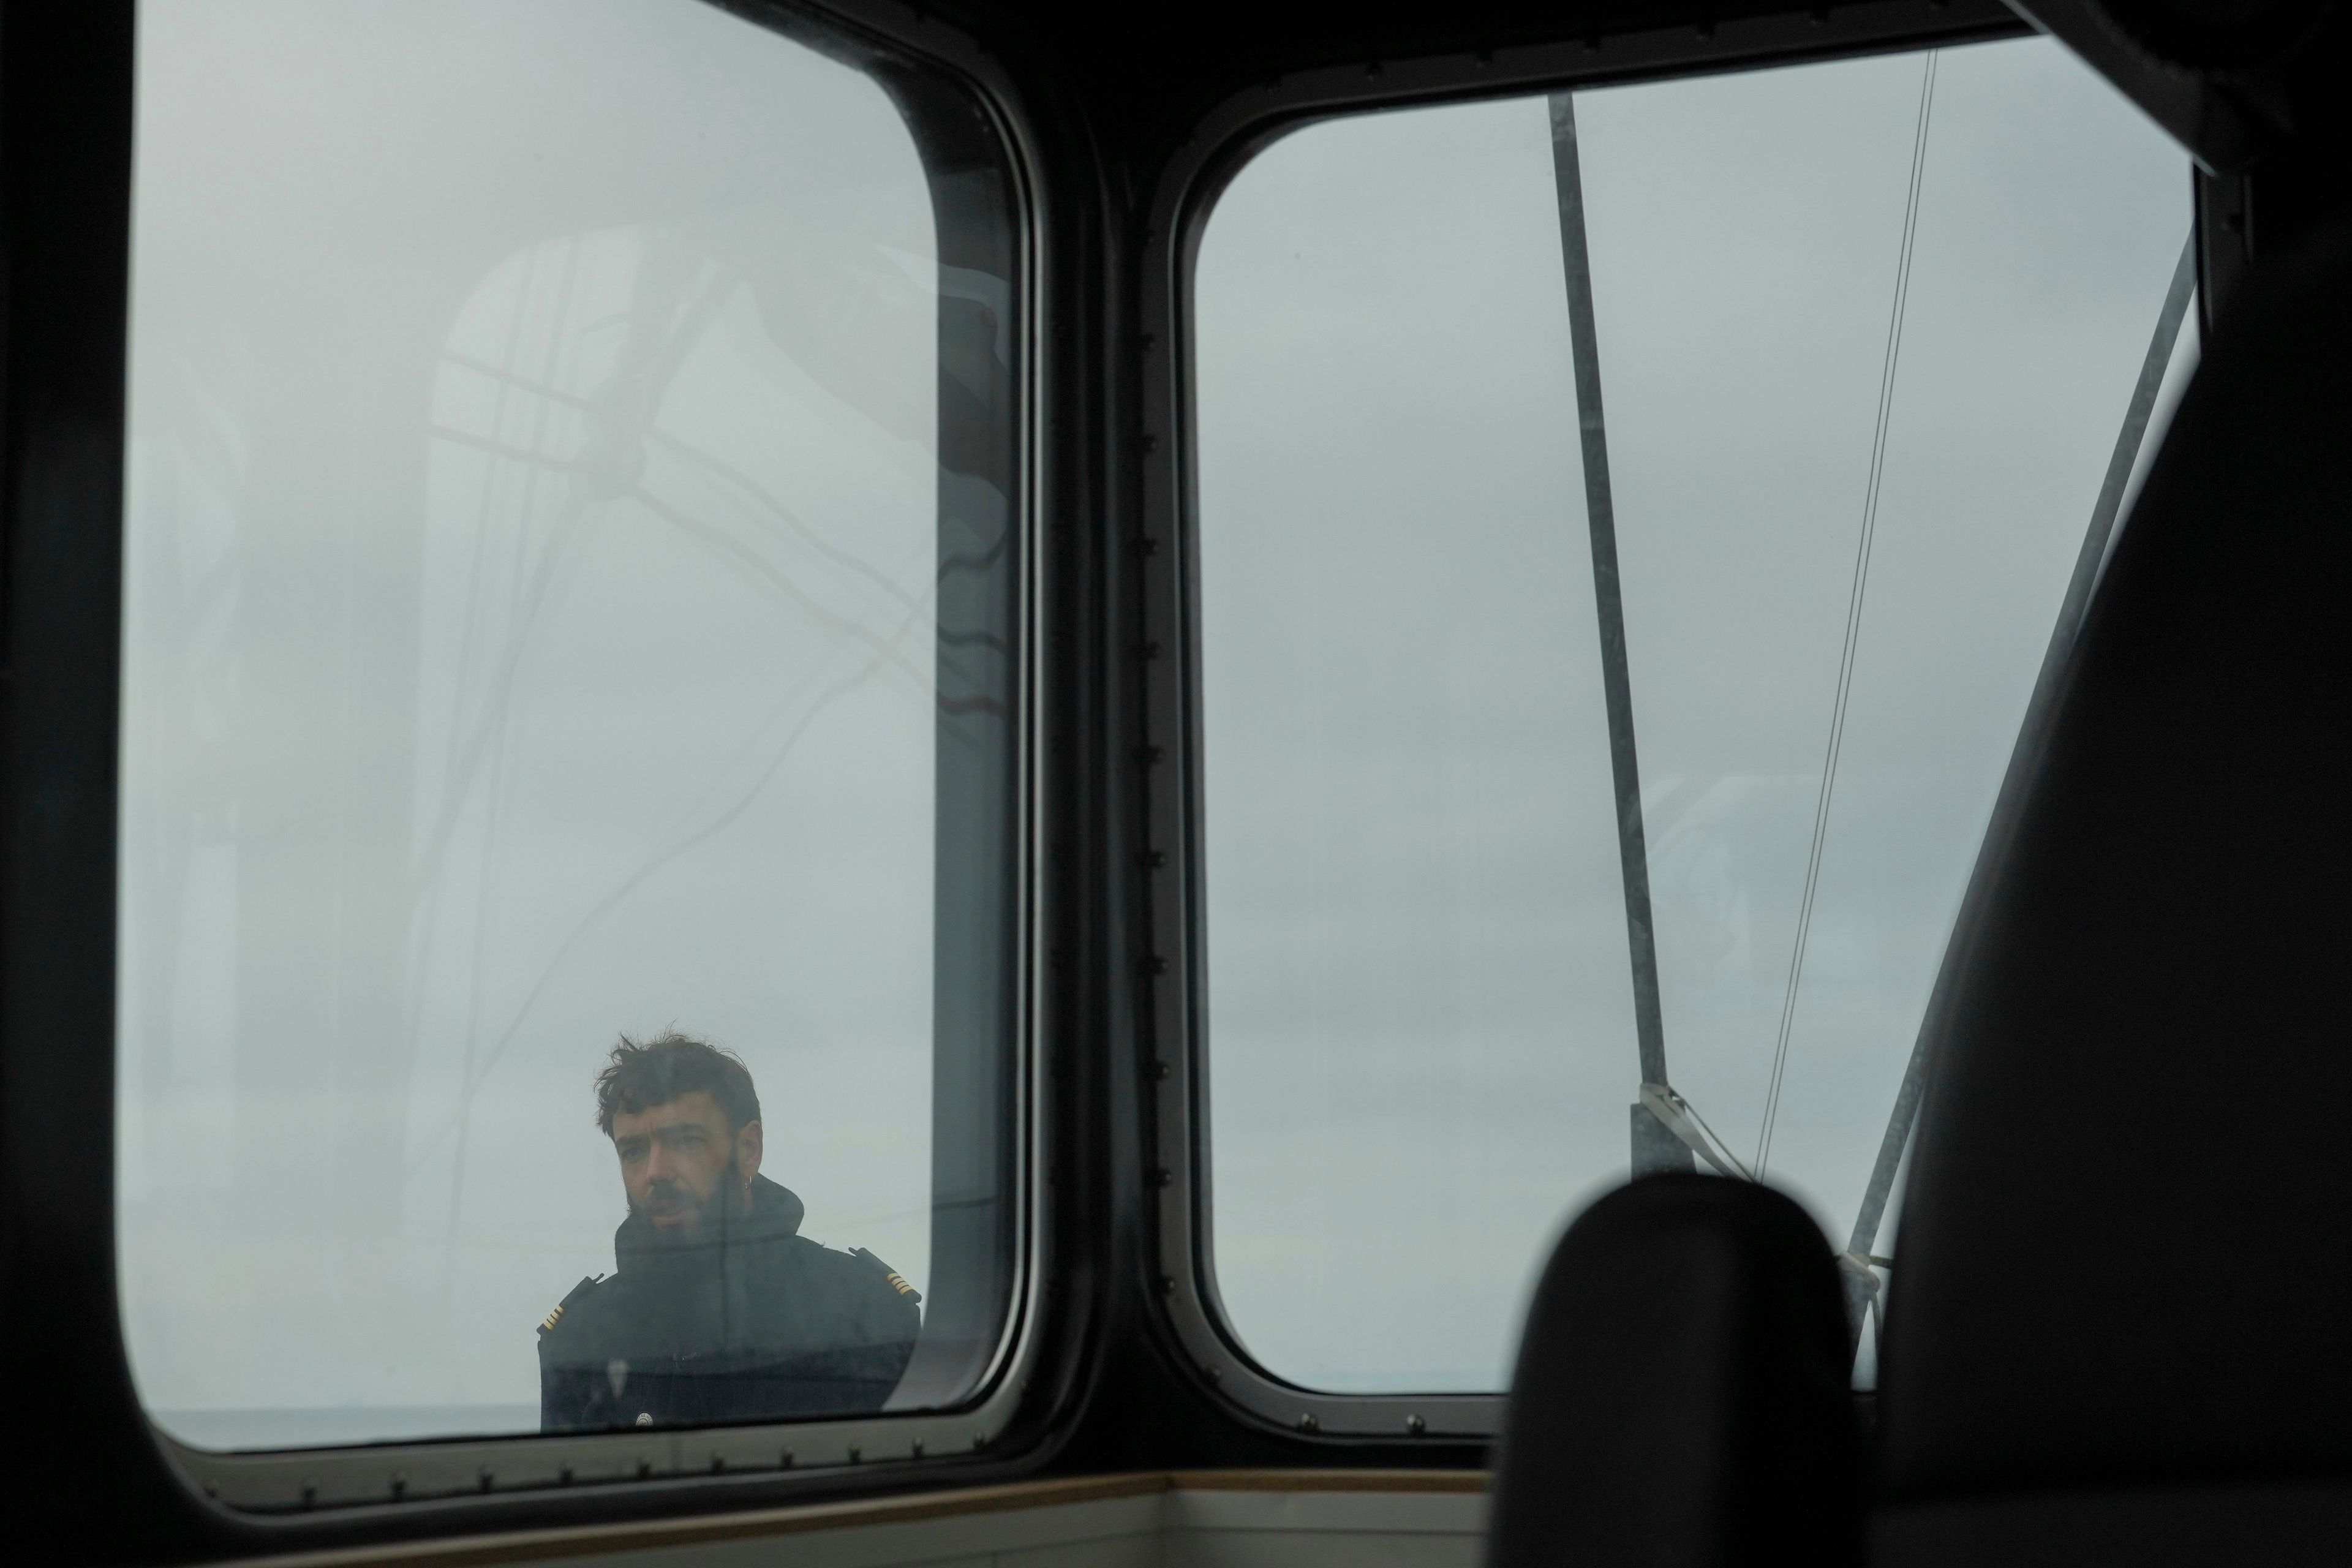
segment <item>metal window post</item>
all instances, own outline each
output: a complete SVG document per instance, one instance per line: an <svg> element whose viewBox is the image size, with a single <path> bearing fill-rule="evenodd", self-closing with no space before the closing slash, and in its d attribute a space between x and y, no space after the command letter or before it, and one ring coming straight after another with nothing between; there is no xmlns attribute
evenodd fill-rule
<svg viewBox="0 0 2352 1568"><path fill-rule="evenodd" d="M1641 1079L1644 1085L1667 1085L1659 990L1628 665L1572 92L1562 90L1549 96L1555 174L1608 727L1630 954ZM1694 1168L1692 1150L1638 1098L1631 1108L1633 1175Z"/></svg>

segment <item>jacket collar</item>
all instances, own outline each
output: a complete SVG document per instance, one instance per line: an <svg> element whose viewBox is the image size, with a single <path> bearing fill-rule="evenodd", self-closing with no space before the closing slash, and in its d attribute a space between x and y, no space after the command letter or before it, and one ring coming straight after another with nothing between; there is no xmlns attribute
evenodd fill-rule
<svg viewBox="0 0 2352 1568"><path fill-rule="evenodd" d="M775 1243L796 1236L805 1213L804 1204L794 1193L764 1176L754 1177L747 1209L730 1204L723 1205L716 1234L693 1246L681 1247L666 1245L645 1219L633 1210L614 1233L615 1267L625 1273L634 1262L641 1267L658 1259L656 1267L670 1266L741 1247Z"/></svg>

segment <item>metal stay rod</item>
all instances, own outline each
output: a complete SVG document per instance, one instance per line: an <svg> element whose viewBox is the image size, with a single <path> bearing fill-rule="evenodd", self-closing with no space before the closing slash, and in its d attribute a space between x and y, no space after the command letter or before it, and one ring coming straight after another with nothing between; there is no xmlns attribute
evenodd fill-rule
<svg viewBox="0 0 2352 1568"><path fill-rule="evenodd" d="M1559 90L1549 97L1556 184L1604 690L1642 1081L1661 1086L1667 1084L1657 967L1616 540L1572 92ZM1690 1155L1667 1135L1663 1142L1645 1138L1642 1119L1650 1113L1635 1107L1635 1173L1669 1165L1689 1166Z"/></svg>
<svg viewBox="0 0 2352 1568"><path fill-rule="evenodd" d="M1988 895L1994 869L2005 856L2029 780L2036 770L2049 718L2077 634L2109 551L2125 492L2137 459L2196 283L2195 237L2193 233L2182 250L2125 417L2001 784L1955 927L1930 995L1850 1238L1848 1254L1864 1258L1875 1247L1893 1183L1912 1131L1948 1004L1962 966L1962 939Z"/></svg>

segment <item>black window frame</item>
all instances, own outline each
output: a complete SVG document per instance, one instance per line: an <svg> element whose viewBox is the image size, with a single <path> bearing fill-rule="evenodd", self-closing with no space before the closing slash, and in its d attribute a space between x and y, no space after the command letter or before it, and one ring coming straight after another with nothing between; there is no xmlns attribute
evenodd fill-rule
<svg viewBox="0 0 2352 1568"><path fill-rule="evenodd" d="M1224 185L1273 141L1306 125L1349 114L1924 50L2034 34L2013 9L1987 0L1874 0L1865 4L1401 60L1366 60L1291 75L1224 98L1198 122L1156 188L1142 268L1143 416L1142 624L1146 647L1136 787L1143 824L1146 995L1141 1003L1153 1095L1150 1237L1164 1325L1195 1378L1226 1407L1254 1424L1327 1445L1494 1437L1505 1399L1498 1393L1337 1394L1301 1388L1255 1363L1228 1321L1215 1280L1207 1103L1211 1053L1206 1036L1201 681L1191 343L1191 293L1200 237ZM2200 177L2200 231L2221 183Z"/></svg>
<svg viewBox="0 0 2352 1568"><path fill-rule="evenodd" d="M977 321L943 292L940 320L940 463L1000 481L1010 502L1004 549L941 564L976 581L961 616L1004 647L1011 689L977 694L1012 710L1010 784L959 793L954 747L941 746L941 813L978 811L1000 831L980 864L940 871L1006 889L1003 921L977 944L940 910L937 973L978 979L985 1018L957 1019L963 994L940 984L933 1124L955 1134L934 1156L934 1247L971 1279L962 1292L933 1290L926 1327L945 1321L954 1365L929 1366L921 1345L908 1377L971 1390L946 1405L844 1420L383 1443L278 1452L218 1453L183 1445L154 1426L137 1398L121 1331L115 1253L114 1143L117 783L136 0L84 7L7 6L0 43L0 226L5 226L5 549L0 568L0 758L6 791L0 902L0 1326L43 1349L23 1378L38 1405L37 1451L58 1459L51 1486L126 1490L156 1505L144 1519L109 1522L117 1540L161 1531L246 1551L286 1550L330 1540L676 1507L690 1500L774 1500L988 1478L1033 1463L1056 1340L1040 1325L1072 1315L1052 1294L1055 1215L1047 1182L1045 931L1068 920L1042 870L1060 789L1045 769L1044 739L1059 706L1041 655L1048 583L1041 541L1067 475L1045 460L1044 437L1068 367L1057 363L1045 258L1060 242L1047 214L1044 150L1016 76L971 36L896 0L701 0L862 69L892 95L925 156L944 263L1008 278L1016 318L1008 398L953 397L948 381L973 382ZM1011 1059L971 1060L971 1025L1003 1040ZM991 705L942 702L943 727ZM101 1454L116 1461L95 1486L85 1465Z"/></svg>

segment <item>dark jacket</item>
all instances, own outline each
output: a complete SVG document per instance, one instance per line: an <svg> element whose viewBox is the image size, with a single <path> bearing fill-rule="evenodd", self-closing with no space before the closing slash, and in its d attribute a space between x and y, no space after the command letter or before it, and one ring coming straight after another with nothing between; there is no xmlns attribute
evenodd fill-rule
<svg viewBox="0 0 2352 1568"><path fill-rule="evenodd" d="M869 1414L880 1408L908 1363L920 1323L919 1296L871 1253L836 1251L797 1235L804 1206L793 1193L764 1178L756 1178L749 1213L726 1217L718 1237L691 1247L671 1247L634 1214L615 1233L615 1275L582 1281L540 1329L543 1431Z"/></svg>

